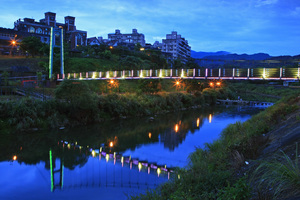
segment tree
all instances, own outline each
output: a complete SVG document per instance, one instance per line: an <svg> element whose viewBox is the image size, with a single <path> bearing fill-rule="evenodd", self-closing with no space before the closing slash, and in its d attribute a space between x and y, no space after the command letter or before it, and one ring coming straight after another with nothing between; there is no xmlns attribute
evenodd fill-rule
<svg viewBox="0 0 300 200"><path fill-rule="evenodd" d="M177 59L173 61L173 68L176 69L182 69L186 68L184 64L182 63L181 59L177 58Z"/></svg>
<svg viewBox="0 0 300 200"><path fill-rule="evenodd" d="M141 79L139 80L139 84L138 86L140 90L144 93L148 93L152 94L157 93L160 91L161 91L161 84L159 79L151 79L153 80L145 79Z"/></svg>
<svg viewBox="0 0 300 200"><path fill-rule="evenodd" d="M21 49L25 52L27 51L33 58L36 55L41 53L41 49L43 49L43 44L38 37L31 36L23 39L20 44Z"/></svg>

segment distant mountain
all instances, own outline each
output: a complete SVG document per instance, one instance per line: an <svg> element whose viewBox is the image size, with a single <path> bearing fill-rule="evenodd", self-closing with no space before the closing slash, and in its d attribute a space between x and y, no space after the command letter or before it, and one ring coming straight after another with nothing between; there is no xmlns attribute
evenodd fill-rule
<svg viewBox="0 0 300 200"><path fill-rule="evenodd" d="M250 55L246 54L235 54L217 55L212 55L203 57L203 59L214 60L222 60L226 61L241 60L266 60L272 58L269 54L263 53L259 53Z"/></svg>
<svg viewBox="0 0 300 200"><path fill-rule="evenodd" d="M191 50L191 57L196 59L200 59L205 57L208 56L217 56L230 54L230 53L225 51L211 52L198 52Z"/></svg>

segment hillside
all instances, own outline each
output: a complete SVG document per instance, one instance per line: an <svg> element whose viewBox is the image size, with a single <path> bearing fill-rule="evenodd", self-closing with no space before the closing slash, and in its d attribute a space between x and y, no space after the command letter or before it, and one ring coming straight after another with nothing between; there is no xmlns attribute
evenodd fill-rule
<svg viewBox="0 0 300 200"><path fill-rule="evenodd" d="M191 57L196 59L200 59L208 56L220 56L230 54L230 53L225 51L211 52L201 52L203 51L198 52L191 50Z"/></svg>

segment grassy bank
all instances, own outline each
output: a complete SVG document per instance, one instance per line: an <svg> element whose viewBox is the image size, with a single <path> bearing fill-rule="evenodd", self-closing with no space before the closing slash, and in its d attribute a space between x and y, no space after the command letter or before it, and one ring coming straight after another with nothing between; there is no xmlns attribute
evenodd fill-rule
<svg viewBox="0 0 300 200"><path fill-rule="evenodd" d="M256 115L249 120L243 123L238 122L230 125L221 133L221 138L210 144L206 144L205 149L198 149L188 157L190 161L186 169L178 169L171 182L162 185L159 189L137 197L132 197L132 199L242 199L249 199L251 195L251 189L249 185L248 177L243 174L237 173L242 166L251 159L255 159L259 155L259 151L262 145L266 144L266 139L264 135L289 114L297 109L297 104L299 104L300 99L297 95L289 98L284 98L273 106L268 108L264 111ZM297 190L298 185L294 185L294 190ZM299 182L299 173L298 180Z"/></svg>
<svg viewBox="0 0 300 200"><path fill-rule="evenodd" d="M227 98L231 91L225 88L216 90L207 88L202 91L198 91L193 93L179 92L160 92L154 89L160 86L152 81L145 82L140 83L143 87L138 86L137 93L123 93L121 94L112 92L107 94L100 95L93 91L96 90L99 92L99 87L84 81L64 81L60 86L55 89L55 99L47 101L42 101L30 98L23 98L17 101L0 101L0 130L15 129L20 131L25 130L29 130L33 128L55 128L63 126L70 126L90 124L99 122L105 120L135 116L139 116L159 114L184 109L211 105L216 103L217 98Z"/></svg>

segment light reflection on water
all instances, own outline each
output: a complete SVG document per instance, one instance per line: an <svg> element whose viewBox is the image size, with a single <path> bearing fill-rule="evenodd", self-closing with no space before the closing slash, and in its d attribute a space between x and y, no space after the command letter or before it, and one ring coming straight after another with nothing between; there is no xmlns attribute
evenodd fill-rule
<svg viewBox="0 0 300 200"><path fill-rule="evenodd" d="M147 118L131 119L106 123L102 125L75 128L59 131L32 133L16 137L4 138L0 144L2 152L0 166L1 175L0 182L0 199L63 199L67 198L78 199L90 199L98 196L104 199L126 199L126 195L136 194L144 191L148 188L152 188L168 180L172 167L178 166L183 167L187 165L187 156L197 148L218 138L221 131L230 123L247 120L250 116L259 110L248 107L230 107L226 110L223 106L221 109L214 109L205 111L197 110L192 110L160 116L154 116L154 121ZM51 148L52 162L49 157Z"/></svg>

